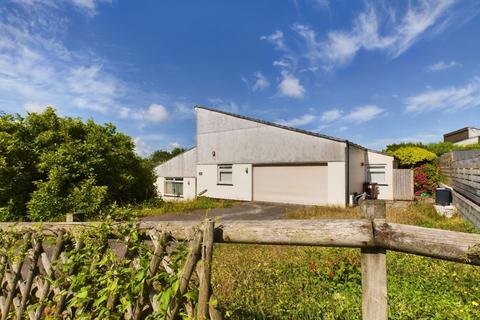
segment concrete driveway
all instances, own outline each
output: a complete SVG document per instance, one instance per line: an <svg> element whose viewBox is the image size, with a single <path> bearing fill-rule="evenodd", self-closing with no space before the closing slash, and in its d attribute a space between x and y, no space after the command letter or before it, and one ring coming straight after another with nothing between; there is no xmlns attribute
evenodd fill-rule
<svg viewBox="0 0 480 320"><path fill-rule="evenodd" d="M305 206L296 205L258 202L241 202L230 207L205 210L203 209L177 213L173 213L157 216L147 216L142 218L143 221L168 221L172 220L183 221L200 221L208 217L223 220L269 220L280 219L287 210L293 210Z"/></svg>

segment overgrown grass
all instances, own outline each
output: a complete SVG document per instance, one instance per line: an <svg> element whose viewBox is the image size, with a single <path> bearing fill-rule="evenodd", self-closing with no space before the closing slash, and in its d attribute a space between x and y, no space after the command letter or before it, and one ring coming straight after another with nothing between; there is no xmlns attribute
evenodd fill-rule
<svg viewBox="0 0 480 320"><path fill-rule="evenodd" d="M436 213L432 204L421 202L402 207L391 207L387 209L387 221L397 223L416 225L426 227L437 228L456 231L469 232L480 232L473 225L458 215L451 218L442 217ZM326 219L324 218L338 219L347 218L352 219L356 219L360 217L359 207L344 208L331 206L329 207L313 206L311 207L304 207L299 209L286 211L284 218L295 219Z"/></svg>
<svg viewBox="0 0 480 320"><path fill-rule="evenodd" d="M232 319L361 319L361 286L360 253L358 249L217 244L214 253L213 278L214 290L222 307L230 313ZM389 313L389 319L480 319L480 267L471 266L400 253L388 252L387 256ZM459 217L448 219L437 215L430 204L419 203L403 208L389 208L386 216L389 221L468 232L474 231L474 227ZM358 210L350 208L346 209L329 207L314 207L287 212L285 218L358 218Z"/></svg>
<svg viewBox="0 0 480 320"><path fill-rule="evenodd" d="M164 201L160 199L149 203L148 202L133 208L134 213L139 216L156 215L161 215L169 213L179 213L202 209L206 210L211 209L220 208L224 208L229 207L236 203L236 201L230 200L215 199L206 197L198 197L194 200L180 201Z"/></svg>

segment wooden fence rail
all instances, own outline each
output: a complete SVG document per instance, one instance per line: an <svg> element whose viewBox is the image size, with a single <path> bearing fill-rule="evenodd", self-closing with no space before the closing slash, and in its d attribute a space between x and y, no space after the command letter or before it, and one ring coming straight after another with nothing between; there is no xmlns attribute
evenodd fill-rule
<svg viewBox="0 0 480 320"><path fill-rule="evenodd" d="M186 221L139 222L136 227L145 234L167 234L179 240L195 238L194 245L196 254L191 255L184 268L190 276L196 262L203 256L201 268L204 272L200 280L201 304L199 311L203 319L206 313L206 304L211 293L210 280L210 273L213 242L222 243L327 246L361 248L362 260L362 319L387 319L387 309L386 250L390 250L480 266L480 235L391 223L385 221L385 202L369 200L361 203L361 219L349 219L250 221L225 221L205 223L203 245L198 236L198 222ZM20 232L26 233L32 231L55 234L81 231L82 229L96 227L98 223L73 222L69 223L1 223L0 227L3 231ZM21 282L21 292L26 293L30 281L28 277L21 281L15 278L19 274L18 263L9 274L9 282L11 289ZM1 314L5 314L15 297L1 297L0 300ZM133 308L130 312L136 320L140 318ZM17 298L16 309L25 304ZM141 296L139 302L140 307L147 301ZM158 265L158 261L152 259L152 265ZM182 284L178 290L183 290L186 283ZM31 319L40 319L31 313ZM49 269L47 258L45 268ZM174 315L170 314L168 319L173 319ZM32 259L40 259L35 254Z"/></svg>

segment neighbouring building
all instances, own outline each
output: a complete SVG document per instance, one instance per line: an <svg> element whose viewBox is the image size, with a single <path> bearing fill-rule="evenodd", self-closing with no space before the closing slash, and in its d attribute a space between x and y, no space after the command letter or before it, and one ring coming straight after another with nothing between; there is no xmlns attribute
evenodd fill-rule
<svg viewBox="0 0 480 320"><path fill-rule="evenodd" d="M393 157L382 153L370 150L346 140L284 126L222 111L196 106L196 146L156 167L158 193L165 199L177 200L182 199L191 199L201 195L214 198L316 205L335 205L344 206L349 203L350 195L363 192L363 182L376 182L379 186L379 199L393 200Z"/></svg>
<svg viewBox="0 0 480 320"><path fill-rule="evenodd" d="M480 129L472 127L466 127L461 129L460 129L444 134L444 142L450 142L457 145L467 145L471 144L480 143Z"/></svg>

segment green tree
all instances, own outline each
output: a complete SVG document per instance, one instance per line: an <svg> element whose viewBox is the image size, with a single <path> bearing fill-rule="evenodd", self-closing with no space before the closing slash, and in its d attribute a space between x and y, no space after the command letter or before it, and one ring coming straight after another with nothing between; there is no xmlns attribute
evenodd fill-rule
<svg viewBox="0 0 480 320"><path fill-rule="evenodd" d="M150 164L152 168L164 162L169 160L174 157L186 151L186 149L181 147L177 147L172 150L173 151L158 150L152 153L147 159Z"/></svg>
<svg viewBox="0 0 480 320"><path fill-rule="evenodd" d="M149 165L134 153L134 144L131 138L117 131L112 124L99 125L90 120L86 122L76 118L59 117L52 107L40 114L30 113L24 118L5 114L0 117L0 220L40 220L59 219L67 212L82 211L91 216L97 214L107 206L115 202L120 204L143 201L155 195L153 183L154 177Z"/></svg>
<svg viewBox="0 0 480 320"><path fill-rule="evenodd" d="M407 146L396 149L394 152L389 153L399 160L400 166L405 167L413 167L420 164L429 162L433 161L437 158L436 154L423 148L415 146Z"/></svg>

